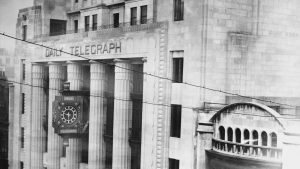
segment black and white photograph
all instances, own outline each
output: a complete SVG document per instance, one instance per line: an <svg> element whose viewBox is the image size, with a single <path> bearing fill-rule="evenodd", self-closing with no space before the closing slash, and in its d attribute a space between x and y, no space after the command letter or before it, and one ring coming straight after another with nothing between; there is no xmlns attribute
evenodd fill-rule
<svg viewBox="0 0 300 169"><path fill-rule="evenodd" d="M300 0L0 0L0 169L300 169Z"/></svg>

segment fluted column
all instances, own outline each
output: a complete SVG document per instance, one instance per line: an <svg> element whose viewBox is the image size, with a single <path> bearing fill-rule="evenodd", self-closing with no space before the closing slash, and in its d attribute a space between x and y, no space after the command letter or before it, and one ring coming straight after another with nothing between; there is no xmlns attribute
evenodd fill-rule
<svg viewBox="0 0 300 169"><path fill-rule="evenodd" d="M49 103L48 110L49 108L48 115L48 162L47 169L60 169L60 158L62 155L62 138L58 135L54 133L54 129L52 126L52 103L55 99L55 96L59 96L60 95L59 90L63 89L62 88L63 80L63 72L62 67L59 63L49 63Z"/></svg>
<svg viewBox="0 0 300 169"><path fill-rule="evenodd" d="M105 65L97 62L91 61L90 71L91 75L90 92L90 103L89 138L89 153L88 158L89 156L88 163L89 169L105 169L105 144L103 135L104 133L104 127L105 115L107 108L107 101L104 94L105 92L107 80L106 75L106 69Z"/></svg>
<svg viewBox="0 0 300 169"><path fill-rule="evenodd" d="M69 169L79 169L79 165L81 157L82 150L81 139L79 138L69 138L69 144L67 148L66 146L66 168ZM68 82L70 82L70 90L76 91L77 90L81 90L83 86L83 69L81 65L77 63L73 62L68 62L67 68L67 72Z"/></svg>
<svg viewBox="0 0 300 169"><path fill-rule="evenodd" d="M43 65L37 64L33 64L32 67L32 86L33 84L32 93L32 105L31 124L32 128L31 137L31 164L30 169L39 169L43 168L43 153L45 150L45 134L46 134L43 127L43 117L46 113L46 96L44 90L45 73Z"/></svg>
<svg viewBox="0 0 300 169"><path fill-rule="evenodd" d="M129 144L129 128L131 119L132 109L132 102L130 99L130 94L133 89L133 72L128 69L132 69L132 65L120 60L116 60L115 73L115 92L114 111L113 144L113 160L112 169L130 169L131 167L130 163L131 159L131 152Z"/></svg>

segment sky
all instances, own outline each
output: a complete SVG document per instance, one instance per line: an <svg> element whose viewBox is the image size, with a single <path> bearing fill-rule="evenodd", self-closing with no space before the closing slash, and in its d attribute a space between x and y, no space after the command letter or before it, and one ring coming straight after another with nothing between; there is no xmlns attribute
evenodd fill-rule
<svg viewBox="0 0 300 169"><path fill-rule="evenodd" d="M33 6L33 0L0 0L0 31L1 33L4 32L11 35L15 36L16 28L17 14L18 16L18 10L24 8L28 7ZM0 36L0 48L5 48L9 50L9 52L13 52L14 50L14 40L12 40L2 36Z"/></svg>

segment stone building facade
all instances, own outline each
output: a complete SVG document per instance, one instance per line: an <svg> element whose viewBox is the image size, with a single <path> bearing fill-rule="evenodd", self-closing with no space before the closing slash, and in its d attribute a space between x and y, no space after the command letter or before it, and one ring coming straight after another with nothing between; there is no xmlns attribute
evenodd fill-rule
<svg viewBox="0 0 300 169"><path fill-rule="evenodd" d="M82 0L34 0L34 6L19 10L17 26L17 37L40 45L34 45L19 40L16 45L16 57L20 59L16 71L16 81L21 82L10 86L10 113L12 121L9 154L9 164L10 168L41 169L85 169L107 168L118 169L193 169L246 168L244 167L297 169L295 154L299 151L299 108L300 102L299 77L299 23L297 10L300 5L296 0L283 1L255 0L228 1L222 0Z"/></svg>

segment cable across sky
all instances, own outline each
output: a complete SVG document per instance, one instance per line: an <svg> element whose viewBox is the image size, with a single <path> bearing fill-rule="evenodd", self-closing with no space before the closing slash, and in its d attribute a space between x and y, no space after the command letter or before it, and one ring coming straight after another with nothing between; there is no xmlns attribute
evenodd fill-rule
<svg viewBox="0 0 300 169"><path fill-rule="evenodd" d="M49 49L70 55L76 57L78 57L84 59L88 61L92 61L107 65L118 67L118 68L131 71L137 73L150 76L161 79L170 81L172 82L173 80L169 78L165 77L163 77L149 73L127 68L113 64L101 61L101 60L90 59L90 58L79 55L76 55L72 53L57 49L37 43L26 40L21 39L14 36L9 35L1 31L0 35L13 39L27 43L37 46ZM266 102L283 106L293 107L294 108L298 106L282 103L277 102L270 100L262 99L254 97L242 95L237 93L234 93L226 91L220 89L216 89L200 85L198 85L186 82L182 82L182 84L183 84L194 87L200 88L202 89L211 91L225 94L235 96L251 99L259 101Z"/></svg>

